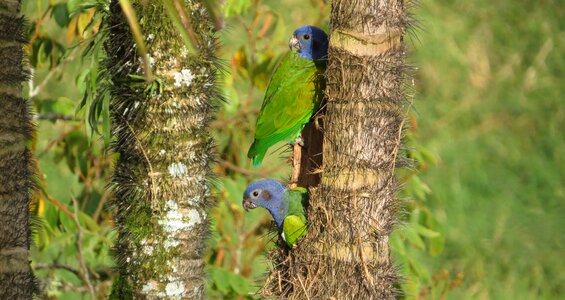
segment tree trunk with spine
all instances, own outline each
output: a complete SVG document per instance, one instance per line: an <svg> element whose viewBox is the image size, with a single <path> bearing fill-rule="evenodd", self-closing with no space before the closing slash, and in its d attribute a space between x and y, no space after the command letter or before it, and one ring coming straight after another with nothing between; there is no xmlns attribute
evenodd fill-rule
<svg viewBox="0 0 565 300"><path fill-rule="evenodd" d="M397 201L395 194L398 188L394 173L401 141L401 132L405 116L406 99L405 88L408 78L403 37L410 23L403 0L334 0L331 6L331 26L326 96L327 102L324 125L322 180L318 188L310 189L310 206L308 212L308 234L295 249L289 251L282 249L271 254L276 266L267 279L267 285L263 292L265 296L273 296L289 299L394 299L397 293L394 287L398 277L390 253L388 239L396 220Z"/></svg>
<svg viewBox="0 0 565 300"><path fill-rule="evenodd" d="M106 67L111 79L111 102L112 132L115 139L113 150L119 154L112 181L115 196L116 224L119 234L115 249L119 268L119 275L113 287L111 299L199 299L205 297L203 252L209 224L207 209L212 205L209 182L211 175L210 163L213 158L212 140L208 130L214 103L217 99L216 74L218 68L215 49L214 29L206 8L201 1L177 1L185 5L189 24L194 35L196 52L189 51L167 14L162 1L138 1L131 1L144 37L154 79L150 84L139 78L144 75L142 62L125 17L117 0L111 4L108 25L110 35L106 45L108 57Z"/></svg>
<svg viewBox="0 0 565 300"><path fill-rule="evenodd" d="M31 138L33 129L28 101L22 97L22 82L28 79L28 72L24 62L25 53L23 48L26 41L24 34L25 23L23 18L20 14L20 1L12 0L0 2L0 299L31 299L35 288L34 280L29 263L29 252L31 232L29 218L32 181L31 153L28 145Z"/></svg>

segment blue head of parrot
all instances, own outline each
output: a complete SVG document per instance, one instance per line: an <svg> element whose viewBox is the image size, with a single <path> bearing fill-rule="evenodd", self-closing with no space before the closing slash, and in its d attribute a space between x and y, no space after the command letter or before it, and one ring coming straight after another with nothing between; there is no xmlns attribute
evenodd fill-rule
<svg viewBox="0 0 565 300"><path fill-rule="evenodd" d="M295 30L289 42L289 47L297 50L300 56L304 58L317 60L327 58L328 41L328 37L326 33L321 29L314 26L307 25L299 28Z"/></svg>
<svg viewBox="0 0 565 300"><path fill-rule="evenodd" d="M249 185L244 192L242 204L245 210L252 209L258 207L262 207L268 210L271 214L279 230L282 230L282 226L285 214L288 208L284 201L285 187L277 181L271 180L258 180Z"/></svg>

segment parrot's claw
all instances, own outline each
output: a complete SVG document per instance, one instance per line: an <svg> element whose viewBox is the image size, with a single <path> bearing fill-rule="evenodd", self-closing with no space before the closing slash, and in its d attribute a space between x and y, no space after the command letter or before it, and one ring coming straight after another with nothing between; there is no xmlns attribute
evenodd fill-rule
<svg viewBox="0 0 565 300"><path fill-rule="evenodd" d="M295 141L290 144L293 146L295 146L297 144L301 146L302 147L304 147L304 141L302 137L300 136L298 137L294 140Z"/></svg>

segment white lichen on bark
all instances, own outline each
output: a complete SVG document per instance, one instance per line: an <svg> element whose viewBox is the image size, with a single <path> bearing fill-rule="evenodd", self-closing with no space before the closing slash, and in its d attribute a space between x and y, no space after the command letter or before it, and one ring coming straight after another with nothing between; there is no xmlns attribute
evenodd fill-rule
<svg viewBox="0 0 565 300"><path fill-rule="evenodd" d="M184 86L189 87L195 77L192 73L190 69L184 69L174 74L174 79L175 81L174 86L176 87L180 87Z"/></svg>
<svg viewBox="0 0 565 300"><path fill-rule="evenodd" d="M169 174L174 177L178 177L183 176L187 174L187 167L185 164L178 162L180 163L171 163L173 164L169 165L168 170Z"/></svg>
<svg viewBox="0 0 565 300"><path fill-rule="evenodd" d="M116 166L115 182L118 213L117 222L120 233L116 248L120 256L120 275L132 290L134 298L150 298L193 299L203 297L204 286L203 241L208 229L208 216L205 209L210 206L209 182L212 141L207 129L211 119L212 103L218 94L215 88L216 72L212 26L201 3L197 1L185 1L194 31L198 38L197 53L186 53L182 38L167 17L161 2L148 2L142 6L140 1L132 1L143 32L146 36L146 45L155 82L150 83L159 88L148 89L135 82L123 81L129 73L142 76L139 57L128 27L116 1L112 5L113 18L110 23L110 44L108 53L112 54L108 62L113 78L112 82L123 84L115 87L113 94L117 96L111 104L114 133L120 143L116 143L116 151L120 153L120 158Z"/></svg>

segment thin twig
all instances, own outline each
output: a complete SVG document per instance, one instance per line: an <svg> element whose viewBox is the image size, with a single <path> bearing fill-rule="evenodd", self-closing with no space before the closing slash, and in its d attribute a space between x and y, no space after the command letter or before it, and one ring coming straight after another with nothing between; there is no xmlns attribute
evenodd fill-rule
<svg viewBox="0 0 565 300"><path fill-rule="evenodd" d="M67 209L65 205L61 203L54 198L50 196L42 189L42 192L46 199L50 201L53 204L62 212L68 216L72 218L73 216L73 214Z"/></svg>
<svg viewBox="0 0 565 300"><path fill-rule="evenodd" d="M48 7L43 13L37 21L36 26L35 26L33 35L30 40L29 44L30 48L34 44L35 40L39 37L41 31L41 27L43 22L44 21L48 14L52 9L52 7Z"/></svg>
<svg viewBox="0 0 565 300"><path fill-rule="evenodd" d="M82 242L82 238L83 230L80 224L78 217L78 204L77 200L73 197L71 197L73 204L74 209L73 220L77 227L77 236L75 244L77 248L77 254L79 262L81 269L80 276L84 283L87 285L91 299L95 299L95 293L94 288L90 280L88 269L83 255Z"/></svg>
<svg viewBox="0 0 565 300"><path fill-rule="evenodd" d="M63 58L59 64L49 70L48 74L44 77L41 83L34 87L35 76L33 76L33 72L28 82L29 88L29 96L28 94L29 99L32 99L39 94L53 76L62 73L63 69L69 62L74 61L77 56L82 53L80 47L76 47L71 50L70 54L64 54ZM32 72L34 71L32 68Z"/></svg>
<svg viewBox="0 0 565 300"><path fill-rule="evenodd" d="M310 298L303 282L300 275L297 272L297 276L300 284L302 288L307 299L308 300L310 300Z"/></svg>
<svg viewBox="0 0 565 300"><path fill-rule="evenodd" d="M94 214L93 215L93 220L97 223L103 208L105 204L109 198L109 194L110 194L108 190L105 190L99 202Z"/></svg>
<svg viewBox="0 0 565 300"><path fill-rule="evenodd" d="M73 125L70 130L66 131L59 135L56 139L52 140L49 141L46 146L40 153L36 155L36 158L39 159L49 152L50 149L54 146L60 143L68 136L74 131L79 129L81 125Z"/></svg>
<svg viewBox="0 0 565 300"><path fill-rule="evenodd" d="M357 237L357 241L359 248L359 254L361 261L362 266L366 277L372 287L375 285L372 277L368 269L367 263L364 254L364 249L360 236L360 232L358 232Z"/></svg>

